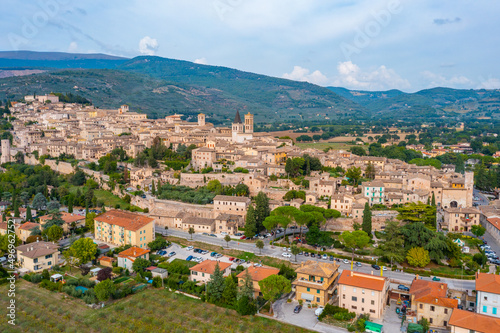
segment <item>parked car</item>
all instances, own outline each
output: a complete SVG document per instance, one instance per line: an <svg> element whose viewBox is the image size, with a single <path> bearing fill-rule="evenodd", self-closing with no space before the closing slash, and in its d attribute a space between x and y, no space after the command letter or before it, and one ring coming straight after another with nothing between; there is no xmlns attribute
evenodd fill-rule
<svg viewBox="0 0 500 333"><path fill-rule="evenodd" d="M294 313L300 313L301 309L302 309L302 305L297 305L294 309Z"/></svg>
<svg viewBox="0 0 500 333"><path fill-rule="evenodd" d="M343 263L348 264L349 264L349 260L347 259L343 259Z"/></svg>
<svg viewBox="0 0 500 333"><path fill-rule="evenodd" d="M157 254L162 256L166 254L167 252L165 250L161 250L157 252Z"/></svg>
<svg viewBox="0 0 500 333"><path fill-rule="evenodd" d="M173 251L169 253L168 256L169 257L175 256L176 254L177 253Z"/></svg>
<svg viewBox="0 0 500 333"><path fill-rule="evenodd" d="M247 260L241 259L240 262L240 264L244 264L246 261Z"/></svg>
<svg viewBox="0 0 500 333"><path fill-rule="evenodd" d="M362 264L360 262L356 262L355 265L357 267L362 267Z"/></svg>
<svg viewBox="0 0 500 333"><path fill-rule="evenodd" d="M311 257L315 257L315 254L313 253L310 254Z"/></svg>
<svg viewBox="0 0 500 333"><path fill-rule="evenodd" d="M287 252L283 252L282 255L283 257L290 258L291 256L291 254Z"/></svg>
<svg viewBox="0 0 500 333"><path fill-rule="evenodd" d="M238 233L233 234L236 236L241 236L244 234L238 232Z"/></svg>
<svg viewBox="0 0 500 333"><path fill-rule="evenodd" d="M212 257L215 257L217 254L217 252L213 252L209 255Z"/></svg>
<svg viewBox="0 0 500 333"><path fill-rule="evenodd" d="M310 256L309 252L304 252L304 256L309 257Z"/></svg>
<svg viewBox="0 0 500 333"><path fill-rule="evenodd" d="M210 251L207 250L202 250L201 254L206 254Z"/></svg>
<svg viewBox="0 0 500 333"><path fill-rule="evenodd" d="M217 237L217 235L213 234L209 234L209 236L213 237Z"/></svg>
<svg viewBox="0 0 500 333"><path fill-rule="evenodd" d="M237 258L235 260L234 258L234 263L235 263L239 264L241 260Z"/></svg>
<svg viewBox="0 0 500 333"><path fill-rule="evenodd" d="M243 240L247 238L244 234L243 236L240 237L241 240Z"/></svg>
<svg viewBox="0 0 500 333"><path fill-rule="evenodd" d="M223 236L227 235L227 232L221 232L221 235L225 235Z"/></svg>
<svg viewBox="0 0 500 333"><path fill-rule="evenodd" d="M189 246L185 248L187 249L185 250L189 251L193 250L194 247L193 246Z"/></svg>
<svg viewBox="0 0 500 333"><path fill-rule="evenodd" d="M321 306L319 307L315 310L315 314L316 316L320 316L324 309L325 308Z"/></svg>
<svg viewBox="0 0 500 333"><path fill-rule="evenodd" d="M328 257L325 253L322 257L323 260L327 260L328 258Z"/></svg>
<svg viewBox="0 0 500 333"><path fill-rule="evenodd" d="M407 293L410 289L410 288L404 285L400 284L399 286L398 284L398 289L403 291L407 291Z"/></svg>
<svg viewBox="0 0 500 333"><path fill-rule="evenodd" d="M262 267L263 265L259 263L254 263L253 266L256 267Z"/></svg>
<svg viewBox="0 0 500 333"><path fill-rule="evenodd" d="M193 256L191 255L187 257L186 260L187 261L191 261L193 258Z"/></svg>
<svg viewBox="0 0 500 333"><path fill-rule="evenodd" d="M330 261L334 261L334 257L331 255L330 254L329 259Z"/></svg>
<svg viewBox="0 0 500 333"><path fill-rule="evenodd" d="M440 281L441 279L435 276L432 278L432 281Z"/></svg>
<svg viewBox="0 0 500 333"><path fill-rule="evenodd" d="M289 247L290 248L286 248L287 253L288 252L291 252L291 248Z"/></svg>
<svg viewBox="0 0 500 333"><path fill-rule="evenodd" d="M376 270L380 270L380 266L376 265L377 264L372 264L371 267Z"/></svg>
<svg viewBox="0 0 500 333"><path fill-rule="evenodd" d="M382 270L385 271L387 271L387 267L386 266L382 266Z"/></svg>
<svg viewBox="0 0 500 333"><path fill-rule="evenodd" d="M233 257L231 257L230 256L229 261L233 261L236 259Z"/></svg>
<svg viewBox="0 0 500 333"><path fill-rule="evenodd" d="M223 255L219 253L218 252L215 256L216 258L220 258L224 256Z"/></svg>

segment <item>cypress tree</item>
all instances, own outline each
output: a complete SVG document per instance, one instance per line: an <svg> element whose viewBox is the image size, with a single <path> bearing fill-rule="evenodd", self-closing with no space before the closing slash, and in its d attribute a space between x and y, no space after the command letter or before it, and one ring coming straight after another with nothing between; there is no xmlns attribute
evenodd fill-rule
<svg viewBox="0 0 500 333"><path fill-rule="evenodd" d="M154 180L152 180L151 188L151 192L153 196L156 195L156 191L155 184Z"/></svg>
<svg viewBox="0 0 500 333"><path fill-rule="evenodd" d="M363 210L363 215L362 230L366 232L367 234L371 236L372 232L372 215L369 204L367 203L365 203L364 212Z"/></svg>
<svg viewBox="0 0 500 333"><path fill-rule="evenodd" d="M30 221L32 220L32 216L31 207L28 205L26 209L26 221Z"/></svg>
<svg viewBox="0 0 500 333"><path fill-rule="evenodd" d="M252 204L250 206L247 212L245 227L245 236L249 238L254 236L257 232L256 220L255 219L255 211Z"/></svg>
<svg viewBox="0 0 500 333"><path fill-rule="evenodd" d="M435 199L435 195L433 191L431 201L431 206L435 207L436 205Z"/></svg>

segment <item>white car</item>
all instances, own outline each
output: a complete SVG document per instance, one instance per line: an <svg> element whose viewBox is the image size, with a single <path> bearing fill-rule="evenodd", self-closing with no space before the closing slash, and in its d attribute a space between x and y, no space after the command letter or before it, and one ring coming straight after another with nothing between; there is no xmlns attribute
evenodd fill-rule
<svg viewBox="0 0 500 333"><path fill-rule="evenodd" d="M194 250L193 249L194 247L193 246L189 246L185 249L188 251Z"/></svg>
<svg viewBox="0 0 500 333"><path fill-rule="evenodd" d="M288 251L286 252L291 252L291 248L290 247L286 249Z"/></svg>
<svg viewBox="0 0 500 333"><path fill-rule="evenodd" d="M253 266L256 267L262 267L262 264L258 263L254 263Z"/></svg>
<svg viewBox="0 0 500 333"><path fill-rule="evenodd" d="M324 309L324 307L320 307L322 306L318 307L315 311L315 315L317 316L320 316Z"/></svg>
<svg viewBox="0 0 500 333"><path fill-rule="evenodd" d="M343 263L348 264L349 264L349 260L345 259L343 259Z"/></svg>
<svg viewBox="0 0 500 333"><path fill-rule="evenodd" d="M221 235L225 236L226 234L227 236L227 232L221 232Z"/></svg>
<svg viewBox="0 0 500 333"><path fill-rule="evenodd" d="M385 271L387 271L387 267L386 266L382 266L382 270Z"/></svg>
<svg viewBox="0 0 500 333"><path fill-rule="evenodd" d="M290 258L291 256L291 254L287 252L283 252L282 255L283 257Z"/></svg>

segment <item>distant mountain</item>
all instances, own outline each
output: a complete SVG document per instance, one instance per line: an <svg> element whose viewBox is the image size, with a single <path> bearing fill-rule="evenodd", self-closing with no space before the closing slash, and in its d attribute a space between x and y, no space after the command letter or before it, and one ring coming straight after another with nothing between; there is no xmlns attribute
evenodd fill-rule
<svg viewBox="0 0 500 333"><path fill-rule="evenodd" d="M483 116L490 116L494 113L500 113L500 90L472 90L474 89L464 90L438 87L419 91L415 93L405 93L398 90L380 91L376 92L370 91L352 90L336 87L327 87L332 91L370 110L372 116L392 117L401 118L420 118L464 115Z"/></svg>
<svg viewBox="0 0 500 333"><path fill-rule="evenodd" d="M114 56L103 54L79 54L59 52L45 52L23 51L0 51L0 68L15 68L19 69L24 68L114 68L129 59L127 58Z"/></svg>

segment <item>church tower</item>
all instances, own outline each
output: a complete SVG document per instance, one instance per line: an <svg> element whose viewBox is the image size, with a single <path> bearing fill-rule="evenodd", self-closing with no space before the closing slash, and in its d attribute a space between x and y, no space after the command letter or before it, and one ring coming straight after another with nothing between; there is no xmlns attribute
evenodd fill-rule
<svg viewBox="0 0 500 333"><path fill-rule="evenodd" d="M254 125L254 116L250 113L249 113L244 116L245 124L245 133L253 133Z"/></svg>
<svg viewBox="0 0 500 333"><path fill-rule="evenodd" d="M238 110L236 113L236 115L232 125L232 136L233 142L237 142L239 134L245 133L244 132L244 124L243 124Z"/></svg>
<svg viewBox="0 0 500 333"><path fill-rule="evenodd" d="M201 112L198 116L198 126L205 126L205 115L202 113Z"/></svg>

